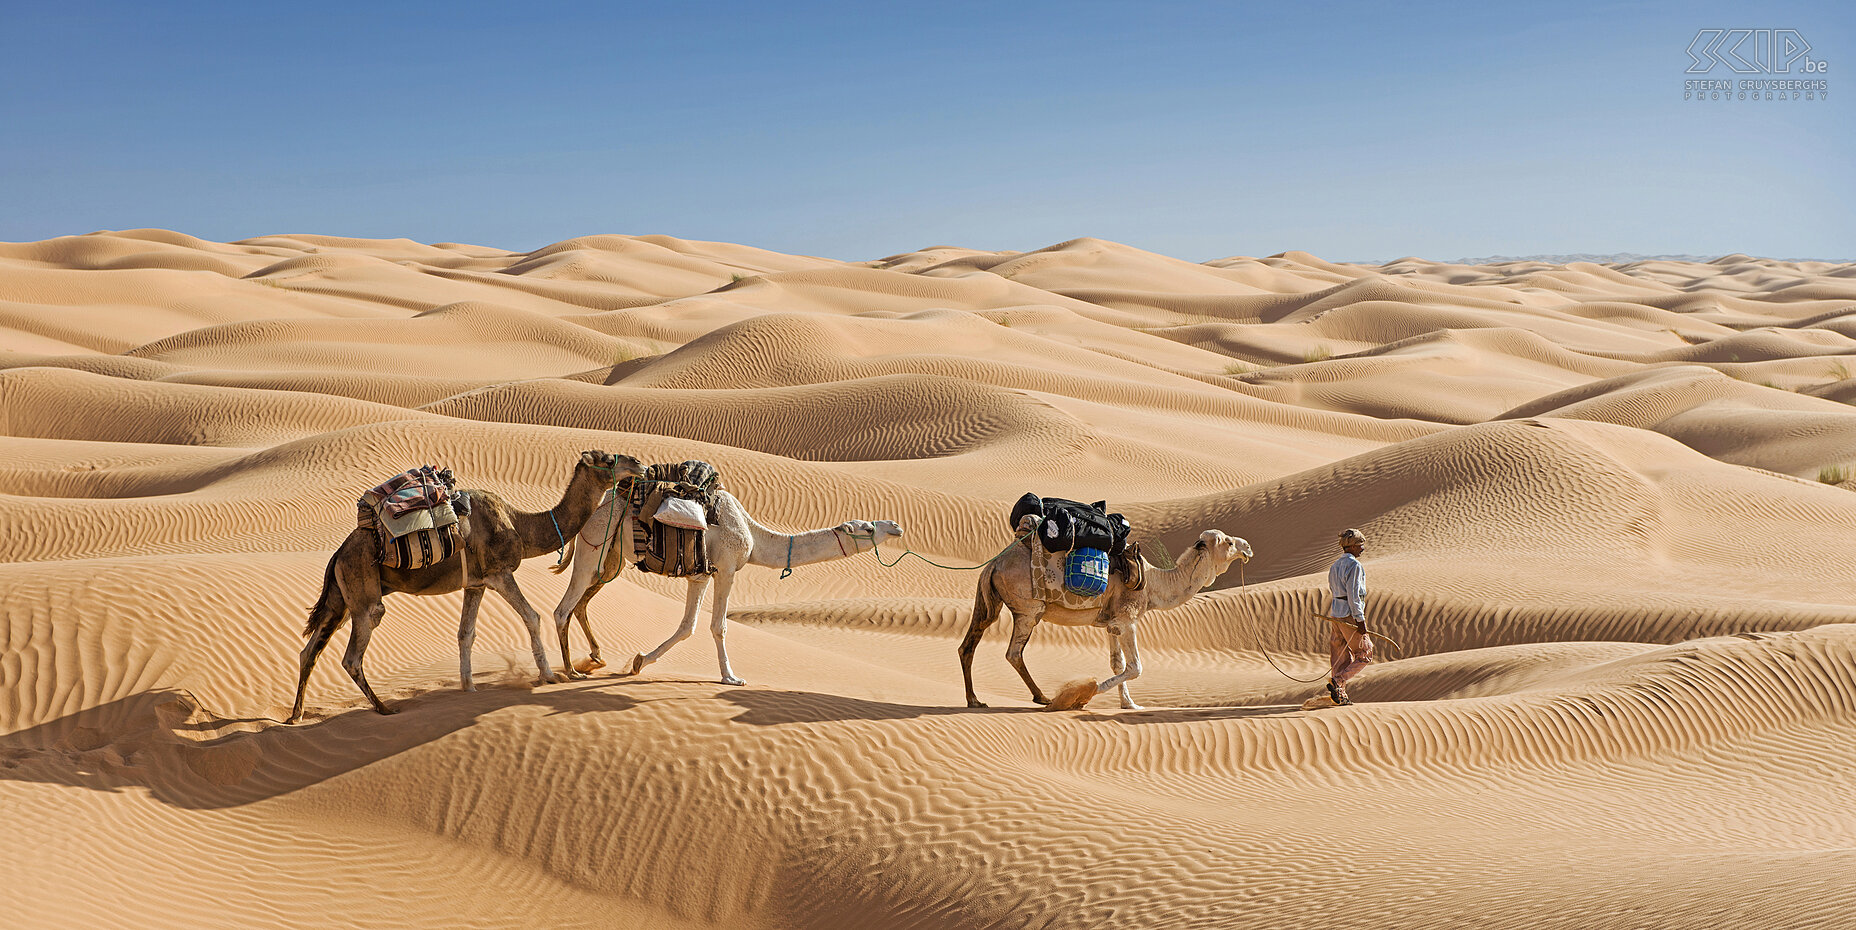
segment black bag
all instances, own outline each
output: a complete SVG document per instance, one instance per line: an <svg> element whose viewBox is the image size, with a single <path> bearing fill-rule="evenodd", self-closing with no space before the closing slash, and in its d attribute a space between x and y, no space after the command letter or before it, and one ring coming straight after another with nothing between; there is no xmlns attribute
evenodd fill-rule
<svg viewBox="0 0 1856 930"><path fill-rule="evenodd" d="M1106 501L1088 504L1057 498L1041 498L1028 492L1014 506L1011 517L1011 525L1015 531L1019 521L1027 512L1042 517L1036 529L1039 541L1048 552L1066 552L1076 548L1099 549L1111 555L1119 555L1126 546L1131 524L1120 514L1106 512Z"/></svg>

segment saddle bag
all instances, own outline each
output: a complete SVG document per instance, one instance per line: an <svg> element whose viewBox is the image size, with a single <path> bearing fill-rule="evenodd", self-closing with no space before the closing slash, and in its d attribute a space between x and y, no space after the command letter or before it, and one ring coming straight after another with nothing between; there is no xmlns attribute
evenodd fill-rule
<svg viewBox="0 0 1856 930"><path fill-rule="evenodd" d="M630 503L634 514L632 551L639 556L635 567L644 572L675 577L712 573L704 550L703 533L713 520L713 493L722 489L719 473L706 462L692 460L679 463L653 465L632 482Z"/></svg>
<svg viewBox="0 0 1856 930"><path fill-rule="evenodd" d="M444 561L455 553L458 542L457 523L459 516L469 514L469 497L456 491L452 471L427 464L404 472L363 493L357 501L357 526L376 535L380 563L389 568L416 570Z"/></svg>
<svg viewBox="0 0 1856 930"><path fill-rule="evenodd" d="M1011 525L1015 530L1019 521L1026 513L1040 515L1037 533L1041 545L1049 552L1066 552L1079 547L1101 550L1110 555L1118 555L1125 549L1131 526L1120 513L1107 513L1105 500L1089 504L1058 498L1043 498L1027 493L1015 504L1011 517Z"/></svg>
<svg viewBox="0 0 1856 930"><path fill-rule="evenodd" d="M1073 594L1086 597L1097 597L1108 589L1110 559L1108 554L1100 549L1085 547L1075 547L1067 553L1064 576L1064 588Z"/></svg>
<svg viewBox="0 0 1856 930"><path fill-rule="evenodd" d="M658 523L680 528L699 531L706 528L707 522L703 505L697 501L685 498L666 496L652 517Z"/></svg>

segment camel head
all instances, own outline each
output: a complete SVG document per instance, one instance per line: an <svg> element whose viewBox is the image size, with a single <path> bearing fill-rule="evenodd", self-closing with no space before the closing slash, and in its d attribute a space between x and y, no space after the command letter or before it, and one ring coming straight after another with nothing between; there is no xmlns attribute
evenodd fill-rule
<svg viewBox="0 0 1856 930"><path fill-rule="evenodd" d="M1211 529L1203 532L1192 549L1204 552L1216 569L1216 574L1222 574L1233 562L1240 561L1246 562L1255 555L1250 544L1242 538L1229 536L1216 529Z"/></svg>
<svg viewBox="0 0 1856 930"><path fill-rule="evenodd" d="M605 483L612 483L628 477L643 475L644 468L637 459L629 455L609 453L599 450L591 450L581 453L579 465L589 469Z"/></svg>
<svg viewBox="0 0 1856 930"><path fill-rule="evenodd" d="M896 522L884 520L873 521L849 520L839 525L836 530L854 538L871 540L876 546L892 537L901 537L904 531Z"/></svg>

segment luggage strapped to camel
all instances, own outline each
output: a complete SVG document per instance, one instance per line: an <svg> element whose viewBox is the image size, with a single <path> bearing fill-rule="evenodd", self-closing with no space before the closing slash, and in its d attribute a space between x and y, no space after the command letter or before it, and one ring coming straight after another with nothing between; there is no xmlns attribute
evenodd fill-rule
<svg viewBox="0 0 1856 930"><path fill-rule="evenodd" d="M1017 500L1009 520L1015 531L1026 514L1036 516L1033 531L1040 544L1032 549L1035 556L1042 550L1046 568L1053 559L1061 563L1061 591L1079 598L1093 598L1107 591L1109 574L1121 574L1130 590L1137 590L1145 583L1138 548L1127 543L1131 527L1123 515L1106 511L1106 500L1090 504L1058 498L1043 498L1029 492Z"/></svg>
<svg viewBox="0 0 1856 930"><path fill-rule="evenodd" d="M458 546L457 524L460 516L469 514L468 496L457 493L452 471L425 464L402 473L363 493L357 500L357 526L376 534L380 564L393 569L418 570L451 558Z"/></svg>
<svg viewBox="0 0 1856 930"><path fill-rule="evenodd" d="M714 493L722 489L719 472L707 462L692 460L686 462L648 466L643 475L632 478L629 501L633 518L633 554L639 557L635 567L642 571L674 577L714 573L703 546L704 527L715 524Z"/></svg>

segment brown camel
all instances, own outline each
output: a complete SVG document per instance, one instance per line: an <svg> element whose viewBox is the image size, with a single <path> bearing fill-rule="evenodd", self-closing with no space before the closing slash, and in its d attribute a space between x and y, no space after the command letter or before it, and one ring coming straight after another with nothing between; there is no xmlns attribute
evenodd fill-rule
<svg viewBox="0 0 1856 930"><path fill-rule="evenodd" d="M579 532L603 494L619 481L644 471L635 457L594 450L581 453L561 502L547 512L519 513L492 491L460 490L470 498L470 515L460 520L460 551L442 562L414 571L380 565L378 539L372 531L356 528L329 559L319 600L310 612L304 634L309 638L300 655L300 675L289 723L295 723L302 715L307 680L319 655L346 619L354 618L343 666L379 714L393 713L375 694L364 677L363 658L371 634L384 615L384 596L396 593L429 596L465 590L459 633L461 689L473 690L470 651L485 585L497 591L526 622L541 683L557 681L542 645L539 615L523 597L512 574L523 560L554 551Z"/></svg>
<svg viewBox="0 0 1856 930"><path fill-rule="evenodd" d="M1041 705L1051 704L1025 666L1021 653L1040 620L1071 626L1096 626L1108 633L1112 676L1079 696L1083 705L1095 695L1118 687L1122 708L1138 710L1125 683L1142 674L1135 629L1146 611L1175 608L1211 583L1235 561L1250 559L1254 553L1248 541L1207 529L1170 571L1143 564L1145 583L1141 589L1129 592L1125 578L1111 575L1107 592L1093 598L1069 598L1070 606L1044 597L1062 585L1059 577L1041 585L1034 583L1034 540L1011 548L981 571L970 628L959 647L968 707L986 707L975 695L971 674L972 655L985 631L998 619L1002 605L1011 608L1014 627L1006 656L1029 688L1034 702ZM1027 515L1018 526L1021 533L1033 528L1038 517Z"/></svg>

